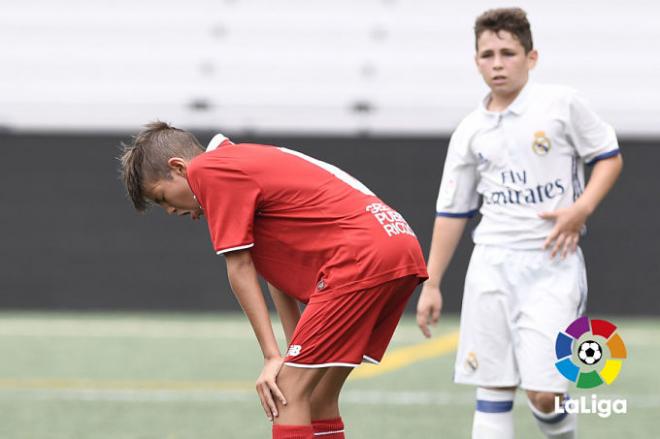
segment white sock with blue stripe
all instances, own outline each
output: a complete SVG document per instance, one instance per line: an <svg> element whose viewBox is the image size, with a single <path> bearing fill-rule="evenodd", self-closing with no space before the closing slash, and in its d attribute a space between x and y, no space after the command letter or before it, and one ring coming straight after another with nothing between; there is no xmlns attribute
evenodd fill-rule
<svg viewBox="0 0 660 439"><path fill-rule="evenodd" d="M513 406L513 401L515 397L515 390L500 390L488 389L479 387L477 390L477 396L476 409L473 421L472 439L514 439Z"/></svg>
<svg viewBox="0 0 660 439"><path fill-rule="evenodd" d="M557 413L553 412L549 413L544 413L539 410L528 400L529 405L540 429L548 439L575 439L577 432L577 415L574 413ZM564 397L564 401L570 399L567 393ZM563 407L564 402L562 402Z"/></svg>

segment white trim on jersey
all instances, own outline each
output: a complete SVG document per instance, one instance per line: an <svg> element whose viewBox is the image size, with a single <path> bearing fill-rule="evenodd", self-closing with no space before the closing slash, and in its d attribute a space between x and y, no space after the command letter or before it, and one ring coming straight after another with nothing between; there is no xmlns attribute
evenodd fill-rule
<svg viewBox="0 0 660 439"><path fill-rule="evenodd" d="M216 252L217 255L220 255L228 252L240 250L253 247L254 246L254 242L250 244L244 245L230 248L222 250Z"/></svg>
<svg viewBox="0 0 660 439"><path fill-rule="evenodd" d="M355 189L367 195L375 195L369 188L354 177L336 166L330 164L306 155L300 152L283 147L279 147L280 150L303 159L321 168L330 173L343 182Z"/></svg>
<svg viewBox="0 0 660 439"><path fill-rule="evenodd" d="M298 363L285 362L284 364L292 367L303 368L313 368L336 367L349 367L354 368L360 365L358 364L336 362L317 364L296 364Z"/></svg>
<svg viewBox="0 0 660 439"><path fill-rule="evenodd" d="M227 137L220 133L218 133L210 140L206 149L207 152L215 149L223 143L224 141L229 140Z"/></svg>
<svg viewBox="0 0 660 439"><path fill-rule="evenodd" d="M373 358L366 355L363 355L363 362L365 362L370 363L375 365L379 365L381 363L377 360L373 359Z"/></svg>

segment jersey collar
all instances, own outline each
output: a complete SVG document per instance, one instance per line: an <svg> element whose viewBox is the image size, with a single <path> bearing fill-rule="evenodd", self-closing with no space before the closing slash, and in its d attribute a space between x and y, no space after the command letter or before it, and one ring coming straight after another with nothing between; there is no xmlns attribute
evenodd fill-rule
<svg viewBox="0 0 660 439"><path fill-rule="evenodd" d="M232 144L234 144L227 137L220 133L217 133L210 141L206 149L207 152L214 150L220 146L225 143Z"/></svg>
<svg viewBox="0 0 660 439"><path fill-rule="evenodd" d="M513 113L513 114L520 115L524 112L529 102L531 91L534 87L534 84L528 80L528 81L514 101L505 110L500 113L492 112L487 109L487 104L490 99L490 92L481 102L480 107L483 113L490 115Z"/></svg>

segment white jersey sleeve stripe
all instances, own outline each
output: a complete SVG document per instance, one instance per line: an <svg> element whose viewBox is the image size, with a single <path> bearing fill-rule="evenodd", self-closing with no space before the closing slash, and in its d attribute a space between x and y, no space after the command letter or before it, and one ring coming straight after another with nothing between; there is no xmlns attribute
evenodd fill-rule
<svg viewBox="0 0 660 439"><path fill-rule="evenodd" d="M230 252L245 249L250 248L254 246L254 243L250 243L250 244L233 247L217 251L216 254L219 255Z"/></svg>

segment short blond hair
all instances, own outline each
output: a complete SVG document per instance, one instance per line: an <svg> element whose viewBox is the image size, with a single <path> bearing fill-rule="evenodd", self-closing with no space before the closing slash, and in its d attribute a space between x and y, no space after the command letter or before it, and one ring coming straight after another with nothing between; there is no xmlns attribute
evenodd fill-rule
<svg viewBox="0 0 660 439"><path fill-rule="evenodd" d="M122 152L119 158L121 179L136 210L141 212L146 210L149 205L149 200L145 194L147 184L151 184L163 179L171 179L168 160L173 157L180 157L189 160L203 152L203 148L194 135L186 131L174 127L165 122L155 121L145 125L143 130L131 139L131 143L122 143Z"/></svg>

